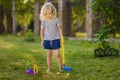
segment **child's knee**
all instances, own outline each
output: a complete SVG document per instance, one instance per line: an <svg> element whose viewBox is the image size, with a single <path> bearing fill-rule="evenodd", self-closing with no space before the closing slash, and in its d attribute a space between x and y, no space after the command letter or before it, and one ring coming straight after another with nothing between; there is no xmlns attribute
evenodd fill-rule
<svg viewBox="0 0 120 80"><path fill-rule="evenodd" d="M57 56L56 54L56 58L59 59L60 57L59 53Z"/></svg>

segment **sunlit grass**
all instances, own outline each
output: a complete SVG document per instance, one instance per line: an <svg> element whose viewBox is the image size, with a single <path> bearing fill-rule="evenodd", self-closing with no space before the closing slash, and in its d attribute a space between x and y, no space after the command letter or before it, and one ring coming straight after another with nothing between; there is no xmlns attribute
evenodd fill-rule
<svg viewBox="0 0 120 80"><path fill-rule="evenodd" d="M8 42L7 43L4 39L0 39L0 45L1 47L7 49L11 49L15 47L13 46L18 47L13 44ZM7 46L6 47L6 45L7 45Z"/></svg>
<svg viewBox="0 0 120 80"><path fill-rule="evenodd" d="M84 32L76 32L75 35L77 37L84 38L88 35ZM116 36L116 38L120 38L120 34L117 33Z"/></svg>
<svg viewBox="0 0 120 80"><path fill-rule="evenodd" d="M52 73L46 73L47 66L46 63L46 52L42 47L40 44L40 40L39 36L36 36L35 41L36 42L28 42L24 41L24 36L14 36L8 35L10 36L5 36L1 35L0 38L0 80L119 80L120 78L119 73L120 75L120 56L116 57L112 56L113 57L95 58L94 59L93 52L96 47L96 46L93 42L81 40L65 40L65 56L66 66L74 68L73 69L73 71L69 72L65 71L62 73L58 75L57 73L58 71L58 65L55 56L53 56L53 66ZM33 75L26 74L24 71L26 70L26 66L25 65L27 61L30 61L32 65L29 67L33 67L33 65L37 63L38 65L39 72L38 74L33 76ZM115 45L119 46L118 47L119 50L120 48L119 43Z"/></svg>
<svg viewBox="0 0 120 80"><path fill-rule="evenodd" d="M78 37L85 38L86 37L86 33L80 32L75 33L75 36Z"/></svg>
<svg viewBox="0 0 120 80"><path fill-rule="evenodd" d="M118 38L120 38L120 34L117 33L116 36Z"/></svg>

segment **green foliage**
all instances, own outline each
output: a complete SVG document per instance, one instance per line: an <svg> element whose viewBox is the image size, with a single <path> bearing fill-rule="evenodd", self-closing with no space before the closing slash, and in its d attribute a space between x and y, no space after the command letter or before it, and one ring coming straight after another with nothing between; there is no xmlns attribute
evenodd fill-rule
<svg viewBox="0 0 120 80"><path fill-rule="evenodd" d="M35 41L33 31L32 33L31 29L29 29L26 34L26 36L25 41L32 42L34 42Z"/></svg>
<svg viewBox="0 0 120 80"><path fill-rule="evenodd" d="M34 15L33 10L34 10L33 3L35 3L31 0L25 0L27 1L21 0L19 0L21 1L17 1L17 3L16 8L18 12L17 13L18 15L17 16L18 24L22 26L23 27L28 27L29 23L30 25L31 19L32 21L34 16L33 13Z"/></svg>
<svg viewBox="0 0 120 80"><path fill-rule="evenodd" d="M100 47L104 49L110 46L110 42L106 41L111 38L110 33L111 30L109 29L104 28L108 25L102 25L100 31L99 29L98 33L95 34L95 41L98 45L98 47Z"/></svg>
<svg viewBox="0 0 120 80"><path fill-rule="evenodd" d="M106 41L104 40L109 38L108 33L109 30L100 29L102 30L98 31L100 32L96 34L96 38L95 42L97 42L100 48L101 47L104 49L108 47L109 45L110 44Z"/></svg>
<svg viewBox="0 0 120 80"><path fill-rule="evenodd" d="M78 28L86 26L85 25L85 11L86 13L85 6L85 0L72 0L72 29L73 33L75 30L76 32Z"/></svg>
<svg viewBox="0 0 120 80"><path fill-rule="evenodd" d="M2 4L2 0L0 0L0 6Z"/></svg>
<svg viewBox="0 0 120 80"><path fill-rule="evenodd" d="M17 15L16 14L17 20L17 24L21 26L22 27L28 27L30 23L31 20L33 20L34 14L33 16L34 12L33 14L34 6L33 8L34 2L36 0L15 0L13 1L15 1L15 11ZM5 0L1 0L0 2L3 6L4 10L4 15L10 13L12 13L12 2L13 0Z"/></svg>
<svg viewBox="0 0 120 80"><path fill-rule="evenodd" d="M4 11L7 13L11 12L12 6L12 0L2 0L1 2L4 8Z"/></svg>
<svg viewBox="0 0 120 80"><path fill-rule="evenodd" d="M111 28L112 30L111 34L112 33L113 34L120 33L120 27L119 29L120 21L120 14L119 16L120 12L120 8L119 10L120 6L120 0L94 0L92 6L95 13L96 11L99 15L96 17L101 19L102 21L103 19L103 24L109 25L111 25L106 28Z"/></svg>

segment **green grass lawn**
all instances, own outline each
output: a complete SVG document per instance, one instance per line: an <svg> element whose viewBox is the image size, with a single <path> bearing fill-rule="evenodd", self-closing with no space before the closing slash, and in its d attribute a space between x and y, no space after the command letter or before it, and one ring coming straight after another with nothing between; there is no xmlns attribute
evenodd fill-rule
<svg viewBox="0 0 120 80"><path fill-rule="evenodd" d="M120 80L120 56L116 57L113 56L109 57L98 58L94 58L93 53L94 50L96 46L95 45L93 42L80 40L65 40L65 55L66 65L73 68L73 70L69 72L65 71L63 72L59 75L55 74L58 72L58 65L55 57L53 55L53 69L51 73L46 73L47 66L46 63L46 53L45 51L40 44L40 39L37 35L37 37L35 37L35 42L28 42L24 41L24 37L22 36L14 36L8 35L10 36L3 35L5 36L0 36L0 80ZM39 72L37 75L33 75L27 74L24 72L26 69L25 65L27 61L30 61L32 65L33 64L37 63L38 65ZM119 47L117 48L120 48L120 44L115 44Z"/></svg>

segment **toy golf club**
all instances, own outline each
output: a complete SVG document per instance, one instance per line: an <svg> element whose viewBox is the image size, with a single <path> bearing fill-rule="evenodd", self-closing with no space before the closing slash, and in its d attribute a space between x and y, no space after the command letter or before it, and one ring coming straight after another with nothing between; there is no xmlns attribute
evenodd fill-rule
<svg viewBox="0 0 120 80"><path fill-rule="evenodd" d="M64 71L71 71L73 69L71 67L67 67L65 64L65 60L64 47L64 42L63 35L61 39L62 45L61 43L62 47L62 56L63 68Z"/></svg>

